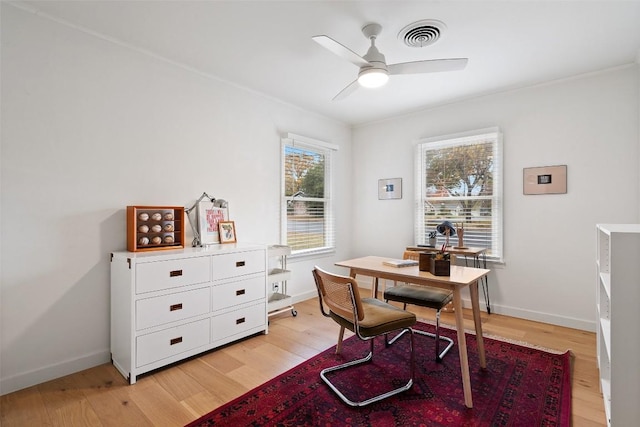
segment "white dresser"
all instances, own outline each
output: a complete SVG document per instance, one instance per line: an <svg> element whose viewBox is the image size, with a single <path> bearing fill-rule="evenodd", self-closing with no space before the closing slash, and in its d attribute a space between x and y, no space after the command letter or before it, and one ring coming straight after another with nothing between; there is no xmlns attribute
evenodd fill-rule
<svg viewBox="0 0 640 427"><path fill-rule="evenodd" d="M115 252L111 254L111 355L113 364L130 383L134 384L138 375L259 332L268 333L266 246L242 244L225 244L198 248L151 252Z"/></svg>

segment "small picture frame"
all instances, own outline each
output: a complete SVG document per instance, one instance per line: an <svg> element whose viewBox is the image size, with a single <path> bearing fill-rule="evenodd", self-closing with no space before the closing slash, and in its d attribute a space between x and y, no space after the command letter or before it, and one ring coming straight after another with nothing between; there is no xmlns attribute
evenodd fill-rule
<svg viewBox="0 0 640 427"><path fill-rule="evenodd" d="M218 223L219 229L220 243L234 243L237 241L236 237L236 233L234 221L221 221Z"/></svg>
<svg viewBox="0 0 640 427"><path fill-rule="evenodd" d="M567 165L555 165L557 166L533 167L523 169L523 195L554 194L567 194Z"/></svg>
<svg viewBox="0 0 640 427"><path fill-rule="evenodd" d="M402 178L394 178L390 179L382 179L378 180L378 200L402 199Z"/></svg>
<svg viewBox="0 0 640 427"><path fill-rule="evenodd" d="M219 223L223 221L229 221L228 208L223 208L214 206L214 203L209 200L204 200L198 203L198 226L199 238L201 246L220 243L219 227Z"/></svg>

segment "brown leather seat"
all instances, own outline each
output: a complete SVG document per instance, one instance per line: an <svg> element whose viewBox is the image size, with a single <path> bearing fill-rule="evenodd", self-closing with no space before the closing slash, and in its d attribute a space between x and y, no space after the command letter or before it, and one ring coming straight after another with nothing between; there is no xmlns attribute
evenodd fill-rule
<svg viewBox="0 0 640 427"><path fill-rule="evenodd" d="M426 307L439 310L452 301L453 297L452 292L436 288L431 288L424 286L407 284L395 286L390 288L385 291L384 298L398 302Z"/></svg>

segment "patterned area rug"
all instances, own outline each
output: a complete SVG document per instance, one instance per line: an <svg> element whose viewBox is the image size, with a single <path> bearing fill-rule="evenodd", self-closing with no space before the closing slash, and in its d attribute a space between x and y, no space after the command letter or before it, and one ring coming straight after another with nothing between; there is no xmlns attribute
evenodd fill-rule
<svg viewBox="0 0 640 427"><path fill-rule="evenodd" d="M434 339L419 335L415 336L416 372L414 385L411 390L361 408L352 408L343 403L320 378L319 373L323 368L364 356L368 351L368 344L352 337L345 341L342 354L335 356L333 347L191 423L187 427L204 426L475 426L569 426L571 409L570 352L557 354L484 337L487 365L487 369L480 369L475 335L467 333L467 340L474 408L465 408L457 345L452 348L441 363L436 363ZM332 373L331 378L352 399L368 398L380 391L398 387L408 380L408 336L406 335L386 349L381 338L377 338L373 362L356 368ZM415 328L433 332L432 325L418 323ZM441 328L443 334L455 339L455 331Z"/></svg>

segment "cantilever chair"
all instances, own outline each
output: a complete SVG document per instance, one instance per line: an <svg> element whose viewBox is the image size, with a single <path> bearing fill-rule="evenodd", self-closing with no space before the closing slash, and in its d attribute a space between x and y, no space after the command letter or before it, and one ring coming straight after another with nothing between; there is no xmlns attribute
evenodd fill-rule
<svg viewBox="0 0 640 427"><path fill-rule="evenodd" d="M320 375L324 382L347 404L351 406L364 406L411 389L414 377L414 370L413 331L411 327L417 322L414 314L374 298L360 298L357 282L351 277L335 275L314 267L313 274L318 292L321 312L326 317L330 317L341 326L341 334L345 327L353 332L359 339L370 342L370 351L366 357L321 370ZM409 332L410 359L409 363L410 375L408 382L400 387L361 401L353 401L346 397L328 378L326 374L372 361L374 346L374 338L394 331Z"/></svg>
<svg viewBox="0 0 640 427"><path fill-rule="evenodd" d="M401 284L385 289L383 297L385 301L393 301L403 303L403 309L406 309L408 304L435 309L436 311L436 317L435 334L426 331L414 330L414 333L435 338L435 358L436 362L441 362L444 357L454 344L452 338L440 336L440 331L439 327L441 310L447 306L453 299L453 292L438 288L419 285L405 284ZM416 259L420 252L405 252L403 259ZM387 342L388 346L397 340L405 332L403 331L392 339ZM442 352L440 352L440 341L444 341L448 343Z"/></svg>

